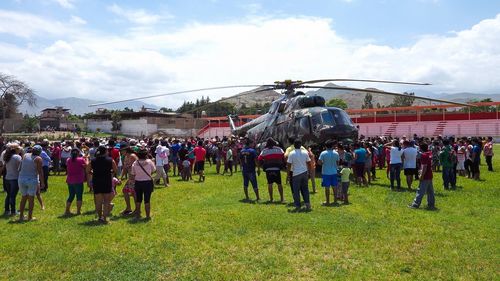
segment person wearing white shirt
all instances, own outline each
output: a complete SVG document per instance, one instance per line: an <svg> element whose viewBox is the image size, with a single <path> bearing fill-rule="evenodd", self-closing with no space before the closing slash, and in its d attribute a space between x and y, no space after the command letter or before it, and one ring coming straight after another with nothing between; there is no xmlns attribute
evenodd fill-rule
<svg viewBox="0 0 500 281"><path fill-rule="evenodd" d="M160 179L163 179L164 185L166 187L168 186L167 177L167 176L166 172L164 168L164 164L168 161L169 152L168 147L167 149L163 140L156 148L155 153L155 162L156 170L155 183L158 184L160 183Z"/></svg>
<svg viewBox="0 0 500 281"><path fill-rule="evenodd" d="M401 184L400 173L402 165L402 157L403 151L401 148L399 140L395 139L393 142L385 144L386 147L390 147L390 184L391 190L394 190L394 181L398 182L397 183L397 190L401 189Z"/></svg>
<svg viewBox="0 0 500 281"><path fill-rule="evenodd" d="M410 191L412 190L411 186L415 175L418 175L417 168L417 155L418 153L417 148L408 141L404 141L403 144L404 149L403 150L403 161L404 159L403 165L404 173L406 177L407 186Z"/></svg>
<svg viewBox="0 0 500 281"><path fill-rule="evenodd" d="M290 172L292 173L292 177L291 181L293 190L293 195L295 208L295 212L300 210L301 206L300 196L302 195L307 211L311 211L311 206L310 202L308 186L308 173L310 166L310 162L311 160L308 154L307 150L302 150L301 148L302 144L300 140L294 140L294 150L289 153L287 160L287 174L290 178Z"/></svg>

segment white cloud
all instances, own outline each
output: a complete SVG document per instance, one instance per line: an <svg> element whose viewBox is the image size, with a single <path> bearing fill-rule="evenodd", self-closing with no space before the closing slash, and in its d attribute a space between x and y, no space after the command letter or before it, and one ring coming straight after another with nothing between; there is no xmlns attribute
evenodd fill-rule
<svg viewBox="0 0 500 281"><path fill-rule="evenodd" d="M135 24L144 25L148 25L155 24L167 18L171 18L171 15L166 15L152 14L142 9L126 9L119 6L116 4L114 4L110 6L109 5L108 10L117 15L122 17Z"/></svg>
<svg viewBox="0 0 500 281"><path fill-rule="evenodd" d="M0 34L5 33L24 38L29 38L37 36L56 35L62 36L69 31L62 23L45 19L31 14L25 13L13 12L4 10L0 10Z"/></svg>
<svg viewBox="0 0 500 281"><path fill-rule="evenodd" d="M75 0L52 0L58 4L62 7L67 9L71 9L74 8L74 4Z"/></svg>
<svg viewBox="0 0 500 281"><path fill-rule="evenodd" d="M9 33L32 40L28 47L0 43L0 72L7 72L27 81L40 95L48 97L74 96L102 100L112 100L182 90L222 85L268 83L280 79L355 78L372 78L430 82L434 84L429 90L455 92L468 91L477 92L500 91L500 77L498 73L500 62L500 16L482 21L468 29L444 36L432 35L423 37L410 46L398 48L360 40L351 40L341 37L333 30L329 19L305 17L269 18L250 17L237 22L222 24L193 23L169 32L138 30L127 34L115 35L95 33L81 26L58 29L62 24L26 14L5 17L0 10L0 32L6 32L3 24L11 23L9 28L19 28ZM241 90L230 90L167 97L155 99L150 102L171 107L179 106L184 99L192 99L209 94L212 100L235 93ZM50 44L43 44L33 35L41 32ZM378 88L390 90L395 88L384 85Z"/></svg>
<svg viewBox="0 0 500 281"><path fill-rule="evenodd" d="M85 25L87 22L83 19L77 16L72 15L71 18L70 23L77 25Z"/></svg>

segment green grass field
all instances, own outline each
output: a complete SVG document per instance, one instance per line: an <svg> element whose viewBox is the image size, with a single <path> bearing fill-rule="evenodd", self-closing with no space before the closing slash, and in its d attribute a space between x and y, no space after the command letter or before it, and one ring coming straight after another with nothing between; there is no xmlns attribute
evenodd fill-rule
<svg viewBox="0 0 500 281"><path fill-rule="evenodd" d="M214 169L210 166L205 183L181 182L175 178L171 179L171 187L155 189L152 200L152 222L141 221L115 216L108 225L95 225L91 193L84 194L83 215L69 218L62 218L68 190L63 177L51 177L49 192L43 194L47 209L43 211L36 205L37 222L17 223L10 217L0 218L0 280L293 280L500 280L500 271L500 172L490 173L482 166L482 182L458 178L458 191L443 191L439 174L435 174L436 204L438 211L414 210L407 208L415 193L389 191L385 172L377 170L379 179L369 188L350 187L350 205L337 207L321 207L324 197L322 190L312 196L313 211L309 213L289 213L287 205L265 204L268 197L263 174L259 179L263 203L243 203L242 179L240 172L230 176L214 175ZM115 214L123 209L124 203L121 195L115 198ZM500 171L500 149L496 146L495 167ZM287 201L293 201L287 185L284 193Z"/></svg>

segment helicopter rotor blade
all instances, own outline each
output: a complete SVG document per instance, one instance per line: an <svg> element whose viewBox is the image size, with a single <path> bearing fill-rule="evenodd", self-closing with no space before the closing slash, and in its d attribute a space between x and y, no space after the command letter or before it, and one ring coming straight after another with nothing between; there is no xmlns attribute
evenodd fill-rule
<svg viewBox="0 0 500 281"><path fill-rule="evenodd" d="M251 95L256 93L270 90L274 90L274 88L266 88L268 89L254 90L253 90L236 94L228 97L222 98L216 101L211 102L199 107L186 111L183 113L188 113L202 110L202 109L214 104L218 103L235 98L241 97L244 96Z"/></svg>
<svg viewBox="0 0 500 281"><path fill-rule="evenodd" d="M319 79L317 80L312 80L306 81L299 83L299 85L310 84L328 82L357 82L376 83L397 84L410 85L431 85L430 83L412 82L398 81L382 80L362 79Z"/></svg>
<svg viewBox="0 0 500 281"><path fill-rule="evenodd" d="M189 93L205 91L216 90L224 89L239 88L261 87L263 85L234 85L230 86L226 86L212 87L189 90L173 92L160 94L152 95L141 97L126 99L107 102L97 103L89 105L89 107L92 107L104 105L119 103L131 101L146 99L158 97L173 95Z"/></svg>
<svg viewBox="0 0 500 281"><path fill-rule="evenodd" d="M304 85L299 88L320 89L342 90L351 91L355 91L372 93L379 94L408 97L409 95L401 93L389 92L379 90L367 89L347 87L343 87L339 86L340 87L320 86L311 86ZM439 102L469 107L474 105L463 103L445 100L425 97L412 95L411 97L418 99L430 101Z"/></svg>

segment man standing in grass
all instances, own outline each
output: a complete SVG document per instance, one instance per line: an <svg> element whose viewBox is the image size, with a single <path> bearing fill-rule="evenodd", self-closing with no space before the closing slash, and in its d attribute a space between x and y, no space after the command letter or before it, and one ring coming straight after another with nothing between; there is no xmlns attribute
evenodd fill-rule
<svg viewBox="0 0 500 281"><path fill-rule="evenodd" d="M412 204L408 205L409 209L410 208L418 209L420 205L424 195L427 194L427 208L431 210L435 209L435 199L432 180L433 180L432 163L432 153L428 149L428 145L425 143L420 144L420 149L422 153L420 161L421 165L420 176L420 183L417 191L416 196Z"/></svg>
<svg viewBox="0 0 500 281"><path fill-rule="evenodd" d="M292 184L293 190L293 194L295 209L294 211L299 211L301 206L301 202L300 197L302 193L307 212L311 210L311 206L310 202L308 186L308 170L311 160L308 154L307 150L301 150L302 142L299 140L294 140L294 150L289 153L287 160L287 173L289 180ZM290 173L293 176L290 180Z"/></svg>
<svg viewBox="0 0 500 281"><path fill-rule="evenodd" d="M257 152L250 146L251 142L248 138L246 141L245 147L241 150L240 155L240 162L242 166L243 183L244 187L245 199L249 201L248 188L249 182L251 183L256 196L256 200L258 201L260 200L255 170L257 166L259 176L260 174L260 168L257 164Z"/></svg>
<svg viewBox="0 0 500 281"><path fill-rule="evenodd" d="M283 189L280 171L284 166L285 161L284 156L284 152L280 147L276 146L276 142L271 138L269 138L266 143L266 147L262 151L258 158L260 164L263 168L265 172L268 185L268 190L270 198L270 202L273 202L273 183L277 184L280 197L280 202L283 203L284 201Z"/></svg>
<svg viewBox="0 0 500 281"><path fill-rule="evenodd" d="M330 140L326 142L326 150L321 153L319 157L319 164L322 165L322 185L325 189L325 197L326 201L322 204L327 207L330 203L330 188L333 188L334 204L337 200L337 192L338 178L337 174L339 158L339 154L333 150L334 143Z"/></svg>
<svg viewBox="0 0 500 281"><path fill-rule="evenodd" d="M204 181L205 181L204 168L205 161L206 155L206 150L203 146L203 141L201 140L197 142L198 146L194 148L195 162L195 169L199 175L199 182Z"/></svg>
<svg viewBox="0 0 500 281"><path fill-rule="evenodd" d="M439 160L442 166L442 174L444 189L446 190L450 189L450 184L452 189L456 189L456 175L454 172L454 166L456 163L456 156L455 152L451 146L449 139L443 139L443 148L439 155Z"/></svg>
<svg viewBox="0 0 500 281"><path fill-rule="evenodd" d="M412 185L414 177L417 173L417 156L418 152L416 148L413 143L409 143L411 142L407 140L403 142L403 158L404 162L403 163L404 173L406 177L407 186L410 191L412 190Z"/></svg>

